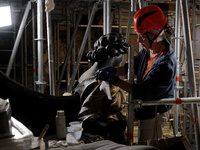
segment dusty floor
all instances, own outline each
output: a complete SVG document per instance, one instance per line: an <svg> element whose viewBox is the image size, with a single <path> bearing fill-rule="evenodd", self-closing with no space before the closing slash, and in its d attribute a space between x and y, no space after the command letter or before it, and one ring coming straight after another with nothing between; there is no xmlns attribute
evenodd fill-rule
<svg viewBox="0 0 200 150"><path fill-rule="evenodd" d="M164 128L163 135L164 133L163 138L167 138L174 137L173 132L173 128L170 123L169 121ZM136 143L138 142L138 125L136 121L134 124L134 138L133 142Z"/></svg>
<svg viewBox="0 0 200 150"><path fill-rule="evenodd" d="M174 137L173 126L173 119L171 119L165 126L163 132L163 138L165 139L169 138L173 138ZM134 143L138 143L138 122L134 122L134 136L133 141ZM196 150L196 145L192 142L191 146L192 150ZM178 135L179 136L181 136L181 132L179 130ZM193 142L195 139L194 137Z"/></svg>

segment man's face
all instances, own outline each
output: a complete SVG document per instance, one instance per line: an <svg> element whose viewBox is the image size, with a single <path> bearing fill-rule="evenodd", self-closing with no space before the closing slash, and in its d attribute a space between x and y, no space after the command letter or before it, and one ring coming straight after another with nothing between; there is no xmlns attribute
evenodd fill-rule
<svg viewBox="0 0 200 150"><path fill-rule="evenodd" d="M150 38L150 40L154 38L155 35L149 32L145 33L142 34L138 33L137 32L138 37L137 41L144 47L144 49L148 50L150 47L150 45L149 40ZM148 38L149 36L149 39Z"/></svg>

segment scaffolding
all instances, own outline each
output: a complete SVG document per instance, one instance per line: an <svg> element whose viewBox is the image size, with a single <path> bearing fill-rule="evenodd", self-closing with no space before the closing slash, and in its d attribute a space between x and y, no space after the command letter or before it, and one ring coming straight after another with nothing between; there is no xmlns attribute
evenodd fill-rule
<svg viewBox="0 0 200 150"><path fill-rule="evenodd" d="M166 3L166 1L140 1L137 3L133 0L125 2L121 2L108 0L102 0L92 2L92 11L88 8L88 25L81 25L82 13L83 9L72 7L73 13L72 17L74 22L72 22L69 13L71 7L68 7L65 14L68 17L64 23L58 20L51 23L52 18L51 13L46 13L47 29L48 55L49 81L50 95L59 95L59 90L64 77L64 74L67 69L66 82L66 91L71 92L74 83L77 77L83 53L87 42L88 42L88 51L91 47L91 28L103 28L103 34L110 33L113 28L118 28L119 32L126 28L126 40L129 41L130 32L133 16L137 9L152 3ZM199 91L196 87L197 85L196 80L193 54L194 48L194 43L192 46L192 40L190 30L190 17L188 5L189 1L183 0L177 0L175 4L175 37L173 37L174 41L174 48L178 64L177 69L176 85L175 94L175 98L171 99L164 99L157 101L145 103L142 103L142 106L150 105L169 104L174 104L174 110L173 114L174 120L174 136L181 136L178 134L179 110L179 106L183 105L184 108L189 107L191 111L190 126L190 132L189 137L190 141L195 141L196 149L199 149L199 125L200 121L199 116L199 97L197 97L197 91ZM43 77L44 76L43 43L45 40L43 36L43 5L40 1L36 1L37 5L37 39L35 39L35 19L32 19L32 33L33 43L32 41L33 52L32 65L29 65L27 61L27 53L23 57L26 66L25 71L25 83L27 87L27 67L32 66L33 72L33 89L38 91L44 94L44 86L46 83ZM27 32L25 24L29 15L29 11L32 10L32 18L35 18L35 10L33 6L31 8L31 3L35 3L35 1L28 1L24 13L15 43L10 58L6 74L8 77L10 74L24 29L25 29L25 35L24 39L25 45L27 44L26 37L27 37L26 32ZM187 66L185 71L188 75L189 85L189 93L190 97L186 94L184 98L180 98L180 76L181 64L180 56L181 50L184 52L187 63ZM137 101L132 99L131 95L128 95L127 101L128 109L128 137L127 137L129 145L133 145L133 123L134 119L133 112L134 106ZM66 50L66 54L61 63L60 60L60 54L61 50L60 43L60 30L63 24L67 26L66 31L66 44L64 48ZM96 12L100 7L103 8L103 25L92 25L93 20ZM76 51L77 47L76 43L77 41L75 37L77 33L78 28L86 28L82 41L79 52ZM122 8L127 6L130 5L128 19L126 27L122 25ZM112 25L113 17L113 7L118 8L119 26ZM130 47L128 58L124 57L122 64L128 59L129 64L129 68L133 65L133 47ZM192 18L195 18L196 5L195 1L190 4L192 15L191 13ZM192 20L193 30L193 40L195 40L195 28L197 24L195 19ZM132 73L130 68L128 76L129 82L133 81L133 71ZM70 38L70 27L71 23L74 27L72 36ZM184 82L184 93L188 93L186 82ZM71 57L73 68L72 73L70 69L70 57ZM185 50L181 49L181 41L183 41ZM183 131L185 131L186 126L183 120ZM194 129L195 139L193 139L192 132ZM36 41L37 43L37 57L36 54ZM62 69L60 73L59 69L62 64ZM52 33L54 33L54 39L52 39ZM38 72L36 75L36 69L38 66ZM184 116L186 116L186 112L183 110ZM183 37L181 37L181 30L183 33ZM25 52L27 52L27 47L25 47ZM167 1L168 4L173 2ZM196 120L195 123L191 120ZM36 57L38 61L36 64ZM91 2L87 3L91 5ZM75 58L77 53L77 59ZM186 120L187 118L182 118Z"/></svg>

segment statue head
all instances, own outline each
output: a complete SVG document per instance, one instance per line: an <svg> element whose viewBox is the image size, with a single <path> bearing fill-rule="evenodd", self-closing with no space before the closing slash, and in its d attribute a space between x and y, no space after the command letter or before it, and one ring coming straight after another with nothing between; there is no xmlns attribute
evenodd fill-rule
<svg viewBox="0 0 200 150"><path fill-rule="evenodd" d="M125 42L125 39L121 33L111 33L103 35L94 43L94 50L88 52L87 56L88 60L88 62L92 63L97 62L100 68L106 66L110 65L115 66L119 65L122 60L122 55L128 52L129 44Z"/></svg>

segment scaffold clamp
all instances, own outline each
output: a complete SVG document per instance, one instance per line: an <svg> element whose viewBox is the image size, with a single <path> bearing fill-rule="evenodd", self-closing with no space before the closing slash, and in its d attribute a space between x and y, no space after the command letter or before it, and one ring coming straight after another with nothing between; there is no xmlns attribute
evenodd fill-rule
<svg viewBox="0 0 200 150"><path fill-rule="evenodd" d="M36 84L39 85L44 85L48 82L42 81L44 82L39 81L35 81Z"/></svg>

